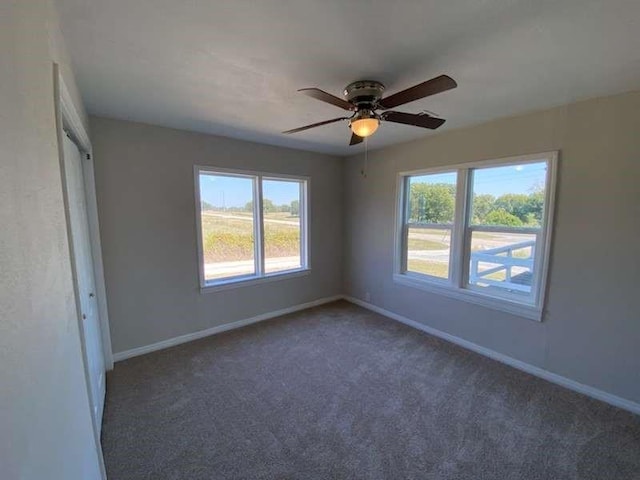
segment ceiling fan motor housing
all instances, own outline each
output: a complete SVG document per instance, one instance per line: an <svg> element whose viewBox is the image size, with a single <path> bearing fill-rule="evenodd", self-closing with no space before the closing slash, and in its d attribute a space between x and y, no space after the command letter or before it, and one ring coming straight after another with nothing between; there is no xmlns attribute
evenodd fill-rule
<svg viewBox="0 0 640 480"><path fill-rule="evenodd" d="M375 81L366 80L362 81L358 81L350 84L345 88L343 93L347 100L353 104L356 105L358 110L362 109L371 110L375 109L377 104L380 100L385 89L385 87L382 83Z"/></svg>

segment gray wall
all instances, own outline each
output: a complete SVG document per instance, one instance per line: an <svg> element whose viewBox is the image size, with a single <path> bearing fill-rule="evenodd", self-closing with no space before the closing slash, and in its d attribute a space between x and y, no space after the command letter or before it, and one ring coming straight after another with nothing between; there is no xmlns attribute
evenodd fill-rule
<svg viewBox="0 0 640 480"><path fill-rule="evenodd" d="M367 291L375 305L528 363L640 403L640 258L638 251L640 232L640 92L583 102L552 110L501 120L470 128L440 134L418 141L369 153L368 179L360 176L362 157L348 158L345 164L345 259L345 293L364 300ZM398 172L428 167L546 151L561 150L555 222L546 313L541 323L394 283L392 279L393 238L396 177Z"/></svg>
<svg viewBox="0 0 640 480"><path fill-rule="evenodd" d="M339 158L130 122L91 117L95 163L98 203L113 349L116 353L230 322L342 293L342 164ZM310 233L311 275L250 286L244 286L216 293L200 294L198 279L193 168L194 164L310 176Z"/></svg>
<svg viewBox="0 0 640 480"><path fill-rule="evenodd" d="M59 62L66 81L75 99L79 99L68 62L54 9L49 1L0 2L0 150L0 294L0 478L28 480L93 480L101 478L83 366L68 247L55 123L52 61Z"/></svg>
<svg viewBox="0 0 640 480"><path fill-rule="evenodd" d="M337 158L128 122L99 118L91 118L104 258L114 352L122 351L335 294L344 293L363 299L368 291L373 304L528 363L634 401L640 401L640 358L636 352L640 341L640 264L634 250L640 235L639 209L640 137L637 132L640 92L577 103L577 104L432 136L423 140L369 153L368 178L361 178L362 157ZM399 171L552 150L561 150L555 224L546 311L541 323L393 283L392 279L393 234L396 176ZM311 220L313 272L310 276L207 294L199 293L192 167L196 164L311 176Z"/></svg>

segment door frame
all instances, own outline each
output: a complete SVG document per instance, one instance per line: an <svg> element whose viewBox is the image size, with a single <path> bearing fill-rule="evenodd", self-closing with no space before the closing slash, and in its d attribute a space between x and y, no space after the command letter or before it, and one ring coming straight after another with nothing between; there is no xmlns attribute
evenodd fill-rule
<svg viewBox="0 0 640 480"><path fill-rule="evenodd" d="M88 222L96 287L96 293L98 310L105 364L107 371L112 371L114 364L108 317L108 311L104 271L96 195L94 161L90 139L62 76L57 64L54 64L54 80L56 92L56 113L57 133L60 145L65 127L73 137L81 152L85 157L83 164L84 183L87 205Z"/></svg>
<svg viewBox="0 0 640 480"><path fill-rule="evenodd" d="M108 371L113 369L113 357L111 344L103 266L98 217L92 148L89 136L63 78L58 63L53 63L53 72L55 122L61 172L61 177L71 261L77 317L87 393L90 401L93 397L86 358L86 346L82 323L73 249L71 238L71 230L68 201L66 191L65 162L63 145L66 129L72 137L85 161L81 162L89 228L89 239L91 247L98 315L105 369ZM107 479L100 439L101 428L93 412L93 405L90 405L90 414L101 475L103 480Z"/></svg>

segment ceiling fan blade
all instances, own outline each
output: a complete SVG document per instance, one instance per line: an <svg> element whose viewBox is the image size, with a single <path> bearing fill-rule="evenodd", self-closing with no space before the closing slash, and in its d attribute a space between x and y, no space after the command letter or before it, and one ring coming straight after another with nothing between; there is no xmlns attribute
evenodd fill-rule
<svg viewBox="0 0 640 480"><path fill-rule="evenodd" d="M385 121L410 125L431 129L436 129L445 123L445 119L423 115L412 114L400 112L386 112L382 114L382 119Z"/></svg>
<svg viewBox="0 0 640 480"><path fill-rule="evenodd" d="M355 106L347 101L323 91L317 88L306 88L298 90L298 91L306 95L316 99L333 105L346 110L355 110Z"/></svg>
<svg viewBox="0 0 640 480"><path fill-rule="evenodd" d="M354 133L352 133L352 134L349 145L352 146L363 142L364 138L359 136Z"/></svg>
<svg viewBox="0 0 640 480"><path fill-rule="evenodd" d="M379 102L379 106L386 109L392 108L426 97L446 91L457 87L457 83L450 77L446 75L441 75L405 90L401 91L383 99Z"/></svg>
<svg viewBox="0 0 640 480"><path fill-rule="evenodd" d="M308 125L289 130L282 132L284 134L288 134L295 133L316 127L348 119L348 117L339 117L341 118L337 118L329 120Z"/></svg>

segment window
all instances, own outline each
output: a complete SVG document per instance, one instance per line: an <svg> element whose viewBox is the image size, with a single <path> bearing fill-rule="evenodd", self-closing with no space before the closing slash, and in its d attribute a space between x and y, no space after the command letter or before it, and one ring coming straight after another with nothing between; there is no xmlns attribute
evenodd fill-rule
<svg viewBox="0 0 640 480"><path fill-rule="evenodd" d="M454 219L456 192L456 172L432 174L407 177L408 196L407 201L408 206L406 228L404 233L406 237L406 255L405 259L406 271L425 274L440 279L449 279L451 274L450 269L451 241Z"/></svg>
<svg viewBox="0 0 640 480"><path fill-rule="evenodd" d="M540 320L543 304L552 217L557 152L455 166L447 169L404 173L400 175L399 196L398 252L394 277L396 281Z"/></svg>
<svg viewBox="0 0 640 480"><path fill-rule="evenodd" d="M307 222L307 179L272 175L207 169L203 167L196 167L196 194L201 288L215 287L308 270Z"/></svg>

